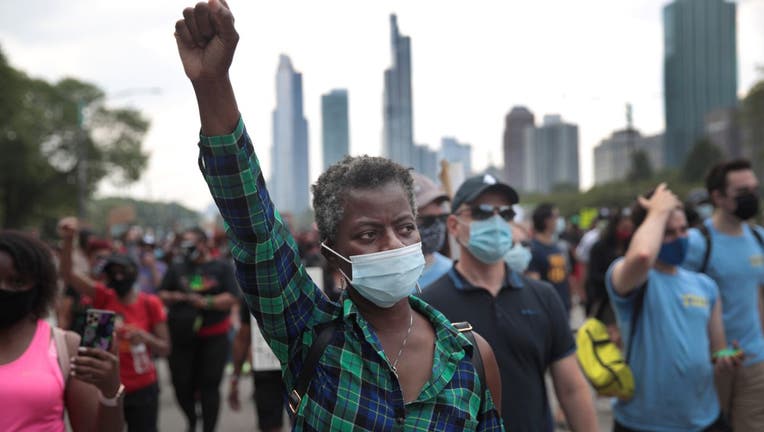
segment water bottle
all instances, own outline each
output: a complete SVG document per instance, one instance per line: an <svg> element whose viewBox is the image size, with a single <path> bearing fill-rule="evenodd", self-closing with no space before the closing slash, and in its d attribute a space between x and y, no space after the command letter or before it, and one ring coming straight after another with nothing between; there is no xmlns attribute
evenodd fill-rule
<svg viewBox="0 0 764 432"><path fill-rule="evenodd" d="M146 345L143 342L138 344L131 344L131 351L133 363L133 367L136 373L141 374L148 373L151 369L151 360L148 353Z"/></svg>

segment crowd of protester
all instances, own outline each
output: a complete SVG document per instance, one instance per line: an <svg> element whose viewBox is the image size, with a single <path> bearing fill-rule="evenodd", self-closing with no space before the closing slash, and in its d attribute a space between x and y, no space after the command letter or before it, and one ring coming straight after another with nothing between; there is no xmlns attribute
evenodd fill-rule
<svg viewBox="0 0 764 432"><path fill-rule="evenodd" d="M572 313L577 308L607 326L607 341L623 351L636 384L630 397L612 398L613 432L666 431L746 432L764 430L764 229L754 223L760 217L758 181L748 160L720 162L707 174L705 190L695 190L683 200L662 183L624 208L601 208L585 227L580 214L562 214L555 203L524 204L513 187L488 174L468 178L449 194L435 181L381 157L347 157L328 168L313 186L314 224L301 231L273 206L227 76L238 37L225 1L213 1L187 9L175 30L185 74L194 84L201 119L200 168L225 221L226 233L193 227L161 237L134 225L117 238L102 236L71 216L59 220L58 238L46 244L30 233L0 230L0 431L64 431L66 418L72 430L157 431L160 417L157 362L167 361L175 398L190 430L216 431L223 400L236 410L256 408L260 431L283 430L285 411L294 430L461 430L551 432L558 427L583 432L600 431L595 408L596 390L591 387L578 357ZM115 313L113 343L99 348L80 346L92 309ZM241 404L239 381L252 373L255 406ZM550 381L560 409L553 410L546 382ZM220 391L230 364L227 398Z"/></svg>

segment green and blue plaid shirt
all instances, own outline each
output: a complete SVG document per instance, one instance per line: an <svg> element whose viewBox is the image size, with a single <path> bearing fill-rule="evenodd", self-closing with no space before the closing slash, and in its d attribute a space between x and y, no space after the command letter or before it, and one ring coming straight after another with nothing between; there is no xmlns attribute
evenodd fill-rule
<svg viewBox="0 0 764 432"><path fill-rule="evenodd" d="M404 404L401 388L376 335L352 301L346 298L341 305L330 301L314 284L301 263L295 243L270 199L253 146L241 119L231 135L211 137L200 136L200 168L225 221L236 266L236 275L248 306L269 345L281 363L285 388L292 389L314 338L316 325L341 318L343 331L337 331L319 362L308 390L298 408L293 429L311 431L501 431L504 427L487 389L482 385L470 360L473 346L454 329L444 316L416 297L410 297L411 306L431 321L436 333L432 375L415 401Z"/></svg>

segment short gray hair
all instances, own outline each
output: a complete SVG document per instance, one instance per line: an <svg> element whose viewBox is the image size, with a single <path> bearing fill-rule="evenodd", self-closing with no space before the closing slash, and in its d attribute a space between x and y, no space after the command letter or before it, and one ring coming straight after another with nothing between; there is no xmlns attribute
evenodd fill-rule
<svg viewBox="0 0 764 432"><path fill-rule="evenodd" d="M319 233L322 240L335 241L337 233L337 227L343 216L345 197L350 190L361 189L373 189L381 187L391 182L401 185L415 217L417 209L414 195L413 180L409 170L398 164L386 158L364 155L362 156L347 156L340 161L330 166L318 179L312 187L315 218Z"/></svg>

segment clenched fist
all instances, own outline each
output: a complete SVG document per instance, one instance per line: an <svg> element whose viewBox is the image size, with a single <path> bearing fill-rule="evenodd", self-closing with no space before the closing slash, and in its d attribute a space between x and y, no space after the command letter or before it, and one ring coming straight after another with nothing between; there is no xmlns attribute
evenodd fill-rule
<svg viewBox="0 0 764 432"><path fill-rule="evenodd" d="M225 0L208 0L210 1L197 3L195 7L186 8L183 12L184 18L176 22L175 29L175 36L180 56L186 75L192 82L207 81L213 81L227 78L239 36L234 27L234 18Z"/></svg>

